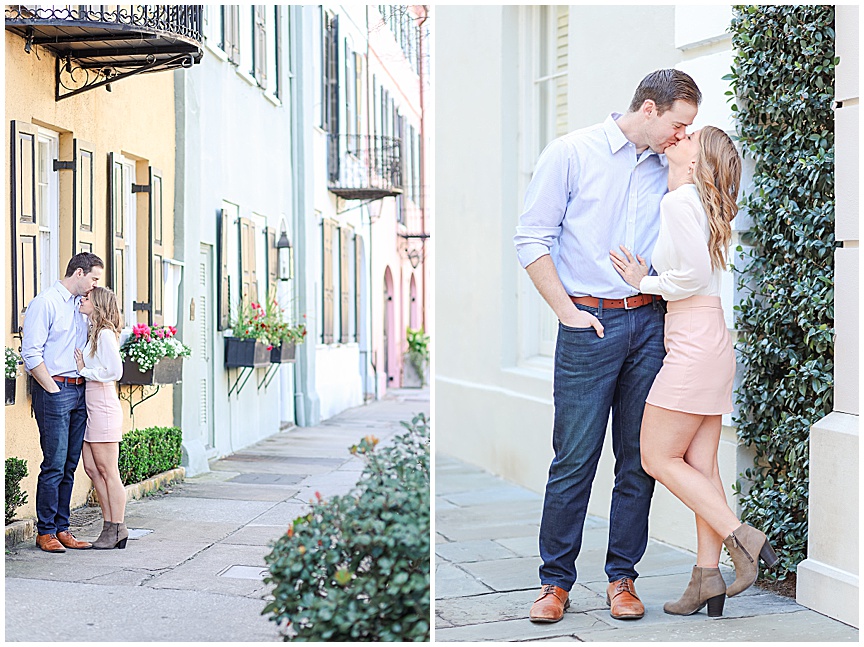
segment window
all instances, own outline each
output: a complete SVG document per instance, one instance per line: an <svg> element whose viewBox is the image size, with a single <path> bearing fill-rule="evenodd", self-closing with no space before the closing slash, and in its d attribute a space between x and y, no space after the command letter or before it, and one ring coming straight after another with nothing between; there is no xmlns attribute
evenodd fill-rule
<svg viewBox="0 0 864 647"><path fill-rule="evenodd" d="M338 85L338 18L329 13L325 13L323 27L323 55L322 78L322 128L331 134L338 134L338 114L339 110Z"/></svg>
<svg viewBox="0 0 864 647"><path fill-rule="evenodd" d="M73 157L75 161L73 171L73 255L82 252L92 252L94 240L93 224L94 220L94 174L94 145L79 139L73 139Z"/></svg>
<svg viewBox="0 0 864 647"><path fill-rule="evenodd" d="M36 180L37 184L36 206L37 220L39 228L39 251L40 260L38 268L39 276L36 290L41 291L51 286L59 275L58 261L59 257L58 241L59 235L59 181L58 172L53 170L53 160L59 159L59 138L57 133L38 127L37 164Z"/></svg>
<svg viewBox="0 0 864 647"><path fill-rule="evenodd" d="M539 155L549 141L568 132L567 79L569 14L567 6L546 5L537 7L535 70L535 95L537 103L537 111L536 120L538 131L536 154Z"/></svg>
<svg viewBox="0 0 864 647"><path fill-rule="evenodd" d="M111 232L111 245L106 262L106 270L109 274L104 282L116 292L125 326L132 326L136 321L133 305L135 299L137 282L136 243L137 201L132 191L135 168L134 163L119 153L110 153L109 158L111 173L109 177L109 189L110 193L108 226Z"/></svg>
<svg viewBox="0 0 864 647"><path fill-rule="evenodd" d="M239 52L237 57L234 61L238 66L239 71L254 77L254 56L253 52L254 32L254 18L256 6L240 6L239 10L238 33L239 31L238 48Z"/></svg>
<svg viewBox="0 0 864 647"><path fill-rule="evenodd" d="M265 40L266 46L266 64L265 71L267 82L266 90L274 97L281 98L281 90L279 80L279 59L282 48L281 38L282 32L281 12L279 6L275 7L269 7L270 14L267 19L266 26L266 36Z"/></svg>
<svg viewBox="0 0 864 647"><path fill-rule="evenodd" d="M209 47L225 51L224 14L227 8L226 6L218 5L204 5L204 36Z"/></svg>
<svg viewBox="0 0 864 647"><path fill-rule="evenodd" d="M322 302L321 339L323 344L331 344L334 340L334 314L335 308L334 297L335 293L334 278L334 265L335 259L334 250L336 223L329 219L322 219Z"/></svg>

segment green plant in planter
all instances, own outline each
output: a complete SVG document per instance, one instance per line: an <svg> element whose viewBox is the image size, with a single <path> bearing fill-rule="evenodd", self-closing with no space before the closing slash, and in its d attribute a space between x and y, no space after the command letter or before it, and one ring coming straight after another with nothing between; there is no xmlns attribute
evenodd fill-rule
<svg viewBox="0 0 864 647"><path fill-rule="evenodd" d="M25 460L14 457L5 458L5 525L11 524L14 519L15 512L17 508L27 503L27 497L26 493L21 491L20 484L23 479L28 475L27 465Z"/></svg>
<svg viewBox="0 0 864 647"><path fill-rule="evenodd" d="M430 340L429 336L425 334L422 328L413 331L410 327L406 329L406 338L408 345L408 358L421 380L421 385L425 385L425 369L429 361L430 355L428 346Z"/></svg>
<svg viewBox="0 0 864 647"><path fill-rule="evenodd" d="M23 363L21 357L14 349L5 346L5 379L16 379L18 374L18 366Z"/></svg>
<svg viewBox="0 0 864 647"><path fill-rule="evenodd" d="M312 641L428 641L430 636L430 499L429 487L430 461L428 420L421 413L409 423L403 422L408 432L393 439L393 444L381 449L375 437L367 436L350 450L366 459L366 467L354 490L346 495L313 501L311 512L296 519L265 558L271 574L264 581L275 584L272 601L263 610L275 622L289 625L285 640Z"/></svg>

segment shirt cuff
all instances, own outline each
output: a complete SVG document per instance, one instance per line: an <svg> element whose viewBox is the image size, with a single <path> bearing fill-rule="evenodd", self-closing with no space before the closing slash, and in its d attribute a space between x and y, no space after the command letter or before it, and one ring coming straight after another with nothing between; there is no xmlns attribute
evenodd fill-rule
<svg viewBox="0 0 864 647"><path fill-rule="evenodd" d="M543 256L550 254L550 248L541 243L530 243L520 246L517 250L517 256L523 269Z"/></svg>
<svg viewBox="0 0 864 647"><path fill-rule="evenodd" d="M650 276L650 275L642 278L639 285L639 289L641 293L645 294L662 295L659 276Z"/></svg>

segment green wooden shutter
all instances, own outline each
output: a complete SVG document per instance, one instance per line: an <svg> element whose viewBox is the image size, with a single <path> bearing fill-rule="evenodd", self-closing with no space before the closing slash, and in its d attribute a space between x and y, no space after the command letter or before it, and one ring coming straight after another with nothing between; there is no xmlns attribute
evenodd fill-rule
<svg viewBox="0 0 864 647"><path fill-rule="evenodd" d="M38 290L39 246L39 227L36 212L37 171L36 164L36 153L38 130L34 125L12 120L11 125L11 201L12 211L10 219L12 244L11 249L12 280L11 333L20 333L26 307L36 295Z"/></svg>

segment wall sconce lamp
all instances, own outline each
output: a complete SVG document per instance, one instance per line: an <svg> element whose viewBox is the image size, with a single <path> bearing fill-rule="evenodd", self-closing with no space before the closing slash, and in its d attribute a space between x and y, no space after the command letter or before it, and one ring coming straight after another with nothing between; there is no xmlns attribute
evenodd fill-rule
<svg viewBox="0 0 864 647"><path fill-rule="evenodd" d="M279 280L289 280L293 278L293 248L286 232L283 230L278 240L275 244L278 258L278 276Z"/></svg>
<svg viewBox="0 0 864 647"><path fill-rule="evenodd" d="M416 250L411 250L407 255L409 261L413 269L417 269L418 265L420 264L421 258L421 254Z"/></svg>

